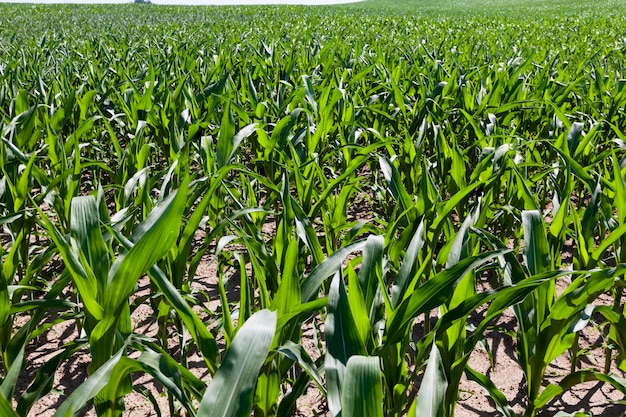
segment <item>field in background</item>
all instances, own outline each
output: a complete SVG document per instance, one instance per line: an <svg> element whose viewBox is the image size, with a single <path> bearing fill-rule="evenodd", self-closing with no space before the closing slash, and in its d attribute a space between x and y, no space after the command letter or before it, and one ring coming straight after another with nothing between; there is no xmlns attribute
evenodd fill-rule
<svg viewBox="0 0 626 417"><path fill-rule="evenodd" d="M579 383L597 381L626 394L626 324L622 296L626 266L626 44L625 1L544 1L396 2L379 0L334 7L246 7L200 8L139 6L0 5L0 260L0 415L80 415L85 406L97 415L121 415L130 395L142 396L155 415L242 416L284 416L319 413L334 416L453 416L465 381L472 381L488 392L491 408L504 416L536 416ZM470 365L495 332L503 336L523 380L514 396ZM66 388L68 363L90 363ZM38 362L43 341L58 341ZM555 361L567 364L557 379L551 372ZM605 408L624 411L619 399ZM586 342L591 330L599 335L593 345ZM514 321L509 328L500 327L504 316ZM306 391L318 393L312 405ZM157 382L149 389L142 378Z"/></svg>

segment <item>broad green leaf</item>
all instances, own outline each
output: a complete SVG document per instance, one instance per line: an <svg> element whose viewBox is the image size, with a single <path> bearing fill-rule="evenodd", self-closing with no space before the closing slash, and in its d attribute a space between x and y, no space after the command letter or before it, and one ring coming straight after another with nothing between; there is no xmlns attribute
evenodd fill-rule
<svg viewBox="0 0 626 417"><path fill-rule="evenodd" d="M300 365L302 368L317 385L324 395L326 394L326 390L323 385L322 379L317 368L308 354L302 345L287 341L284 345L278 348L277 351Z"/></svg>
<svg viewBox="0 0 626 417"><path fill-rule="evenodd" d="M6 399L3 395L0 395L0 412L2 416L11 417L19 417L19 413L18 415L14 410L10 401Z"/></svg>
<svg viewBox="0 0 626 417"><path fill-rule="evenodd" d="M626 234L626 223L621 225L617 228L610 232L599 244L597 248L593 251L591 255L591 259L587 266L587 267L592 268L596 266L602 256L614 243L623 238Z"/></svg>
<svg viewBox="0 0 626 417"><path fill-rule="evenodd" d="M11 302L6 278L5 278L3 265L0 265L0 327L3 326L9 317L10 312L11 308ZM0 262L4 253L0 248Z"/></svg>
<svg viewBox="0 0 626 417"><path fill-rule="evenodd" d="M97 279L90 268L86 267L82 260L77 248L70 243L60 232L43 211L38 208L42 224L47 231L52 241L53 241L65 263L66 268L69 270L87 311L97 320L103 319L103 308L96 299L94 288L98 288Z"/></svg>
<svg viewBox="0 0 626 417"><path fill-rule="evenodd" d="M20 415L27 415L33 404L52 389L56 373L62 362L66 361L77 352L86 347L86 342L74 342L50 359L39 368L34 380L28 388L19 398L16 410Z"/></svg>
<svg viewBox="0 0 626 417"><path fill-rule="evenodd" d="M252 123L242 128L238 133L234 135L232 144L232 148L227 158L226 163L232 162L233 158L237 151L242 141L246 139L256 132L258 124L256 123Z"/></svg>
<svg viewBox="0 0 626 417"><path fill-rule="evenodd" d="M524 257L531 275L535 275L547 271L551 263L549 247L546 236L546 231L541 214L538 210L522 211L522 218L524 233Z"/></svg>
<svg viewBox="0 0 626 417"><path fill-rule="evenodd" d="M356 326L359 332L360 339L368 346L371 344L371 331L373 327L370 321L370 312L367 307L359 285L356 273L352 268L348 268L347 273L348 283L347 287L348 293L348 302Z"/></svg>
<svg viewBox="0 0 626 417"><path fill-rule="evenodd" d="M191 399L187 397L182 387L183 384L190 385L186 383L191 380L193 389L193 382L196 382L196 389L203 384L196 377L170 357L162 352L158 352L141 347L145 349L137 359L121 357L108 379L107 385L104 389L108 392L109 400L108 404L116 404L117 398L119 396L118 387L123 386L125 379L134 372L142 372L153 377L171 394L184 406L187 412L191 416L195 415ZM198 397L202 394L197 391ZM122 410L116 410L117 413Z"/></svg>
<svg viewBox="0 0 626 417"><path fill-rule="evenodd" d="M588 277L582 276L573 281L559 297L549 310L549 314L541 325L537 343L535 349L540 356L543 352L543 361L546 365L550 363L571 346L573 335L576 331L573 327L588 307L599 295L608 291L613 287L616 276L624 272L626 265L621 264L616 268L594 271Z"/></svg>
<svg viewBox="0 0 626 417"><path fill-rule="evenodd" d="M6 366L7 371L0 383L0 397L7 398L12 398L19 377L24 363L26 354L25 353L26 346L24 343L15 354L15 358L10 366Z"/></svg>
<svg viewBox="0 0 626 417"><path fill-rule="evenodd" d="M397 201L400 206L400 210L403 212L413 206L413 201L401 180L400 174L395 165L387 158L383 156L379 156L379 162L380 166L393 198Z"/></svg>
<svg viewBox="0 0 626 417"><path fill-rule="evenodd" d="M405 337L405 330L418 315L431 310L446 302L451 296L456 285L461 278L477 267L496 257L506 254L509 250L500 250L487 253L465 259L461 261L452 268L448 270L443 270L418 288L395 309L390 316L387 324L386 345L397 343Z"/></svg>
<svg viewBox="0 0 626 417"><path fill-rule="evenodd" d="M234 144L235 132L235 122L231 108L232 104L230 100L228 100L224 109L218 137L216 160L218 169L228 164L230 156L235 150Z"/></svg>
<svg viewBox="0 0 626 417"><path fill-rule="evenodd" d="M16 195L14 201L14 209L17 213L22 207L28 196L30 188L30 184L32 180L31 172L37 155L33 154L21 175L15 187Z"/></svg>
<svg viewBox="0 0 626 417"><path fill-rule="evenodd" d="M464 369L468 379L480 384L494 402L498 410L506 417L518 417L509 404L505 395L500 391L489 377L475 370L468 366Z"/></svg>
<svg viewBox="0 0 626 417"><path fill-rule="evenodd" d="M591 381L596 381L608 383L615 389L625 395L626 395L626 379L610 374L605 374L600 372L588 371L582 370L584 371L578 371L565 376L557 385L551 384L546 387L535 401L534 405L537 409L541 409L550 401L576 385Z"/></svg>
<svg viewBox="0 0 626 417"><path fill-rule="evenodd" d="M579 122L574 122L571 127L567 134L567 142L569 153L572 156L576 155L578 147L581 141L582 133L583 135L584 124Z"/></svg>
<svg viewBox="0 0 626 417"><path fill-rule="evenodd" d="M107 285L107 276L111 265L110 258L110 254L107 250L100 228L100 219L98 207L95 197L91 196L77 197L72 199L70 224L72 237L76 239L80 249L84 255L89 266L96 278L97 287L91 289L98 300L102 300L105 289Z"/></svg>
<svg viewBox="0 0 626 417"><path fill-rule="evenodd" d="M348 298L341 274L337 272L332 280L329 292L328 309L324 330L326 343L325 367L327 387L327 399L330 412L332 416L340 415L342 408L341 402L342 391L345 387L345 368L350 357L356 355L366 355L364 343L360 338L349 304Z"/></svg>
<svg viewBox="0 0 626 417"><path fill-rule="evenodd" d="M439 350L435 343L433 343L429 359L420 387L415 407L415 417L444 417L446 408L445 399L448 382Z"/></svg>
<svg viewBox="0 0 626 417"><path fill-rule="evenodd" d="M248 417L251 411L255 385L260 369L267 357L276 329L277 318L276 313L265 310L261 310L250 317L237 333L225 355L223 362L208 387L202 399L197 415L199 417Z"/></svg>
<svg viewBox="0 0 626 417"><path fill-rule="evenodd" d="M157 265L153 265L148 272L151 280L162 293L179 315L204 358L210 373L214 374L216 370L216 365L219 354L217 344L214 338L200 318L193 311L181 293L171 282L165 274ZM116 236L121 243L126 249L130 249L133 244L129 240L118 234Z"/></svg>
<svg viewBox="0 0 626 417"><path fill-rule="evenodd" d="M176 192L171 194L152 210L148 216L135 230L131 238L134 244L126 254L120 255L111 268L108 275L108 282L104 304L105 314L109 315L116 314L118 307L123 303L127 301L138 279L145 273L160 259L166 254L175 243L180 230L181 221L185 205L187 186L186 180ZM107 329L103 328L97 334L103 333Z"/></svg>
<svg viewBox="0 0 626 417"><path fill-rule="evenodd" d="M379 288L379 281L382 277L383 273L384 236L371 235L367 239L363 254L363 260L358 275L358 281L366 306L373 307L373 303L376 296L377 289ZM370 312L370 319L372 318Z"/></svg>
<svg viewBox="0 0 626 417"><path fill-rule="evenodd" d="M71 394L61 405L59 409L55 412L54 417L65 417L78 416L81 411L101 390L107 386L110 377L126 349L125 346L120 350L101 366L91 375L75 390Z"/></svg>
<svg viewBox="0 0 626 417"><path fill-rule="evenodd" d="M419 269L417 263L418 257L425 243L424 228L424 219L422 218L407 248L406 253L396 279L392 288L392 295L391 300L393 308L397 308L398 304L404 300L408 288L419 277L415 277L415 275Z"/></svg>
<svg viewBox="0 0 626 417"><path fill-rule="evenodd" d="M346 366L344 386L342 392L342 409L341 413L342 417L360 417L364 416L373 417L383 417L383 392L381 378L380 359L377 357L369 357L356 355L349 358Z"/></svg>
<svg viewBox="0 0 626 417"><path fill-rule="evenodd" d="M536 275L550 270L552 264L549 247L546 234L546 230L541 213L538 210L522 211L522 219L524 234L524 258L531 275ZM518 320L522 320L526 317L533 317L533 325L527 330L531 332L536 332L544 319L548 314L556 296L555 283L551 281L544 286L538 288L534 295L532 306L528 303L522 306L522 311L518 315ZM526 341L530 341L534 336L528 339L528 331L525 337ZM524 343L525 348L532 349Z"/></svg>
<svg viewBox="0 0 626 417"><path fill-rule="evenodd" d="M291 237L286 251L285 264L283 268L280 285L272 303L272 307L278 312L279 316L291 312L292 309L300 305L301 296L299 276L296 266L298 261L299 251L299 246L297 238Z"/></svg>
<svg viewBox="0 0 626 417"><path fill-rule="evenodd" d="M325 280L336 273L340 269L343 262L346 257L354 252L360 251L364 248L367 242L366 240L361 240L346 246L340 248L315 268L311 273L304 281L302 285L302 302L308 302L318 295L319 290Z"/></svg>
<svg viewBox="0 0 626 417"><path fill-rule="evenodd" d="M323 262L324 258L324 254L317 235L311 221L294 198L289 196L291 202L290 204L293 211L294 219L296 227L296 232L299 238L306 244L312 255L314 260L314 265L317 265Z"/></svg>

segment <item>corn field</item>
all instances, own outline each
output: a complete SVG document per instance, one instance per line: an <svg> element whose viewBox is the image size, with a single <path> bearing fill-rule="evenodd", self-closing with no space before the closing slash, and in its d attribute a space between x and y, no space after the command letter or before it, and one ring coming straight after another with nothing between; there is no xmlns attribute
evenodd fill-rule
<svg viewBox="0 0 626 417"><path fill-rule="evenodd" d="M143 396L158 416L294 416L307 390L317 390L324 414L333 417L454 416L463 379L484 388L497 415L533 417L578 384L596 380L626 394L626 320L623 295L626 265L626 2L498 2L431 3L421 0L397 4L380 0L338 7L277 7L41 6L0 4L0 353L0 415L28 416L47 395L58 393L58 369L81 354L89 358L88 370L75 389L66 390L52 414L62 417L92 412L99 416L134 415L124 405L131 392ZM515 344L515 358L524 380L522 405L515 405L488 376L472 368L470 361L507 311L514 315L515 327L506 336ZM29 367L29 350L60 324L76 330L43 364ZM579 360L588 353L579 336L589 328L600 329L603 360L595 367ZM565 355L572 367L555 383L545 383L549 365ZM146 333L135 318L145 310L154 329ZM135 382L145 376L159 384L159 394ZM192 361L202 369L204 377L191 370ZM560 416L591 416L584 410ZM209 283L199 270L214 271Z"/></svg>

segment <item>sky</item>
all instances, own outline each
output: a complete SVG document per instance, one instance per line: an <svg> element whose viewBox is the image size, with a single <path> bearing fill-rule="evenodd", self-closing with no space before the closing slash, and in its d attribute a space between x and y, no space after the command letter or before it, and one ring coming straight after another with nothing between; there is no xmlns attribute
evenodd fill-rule
<svg viewBox="0 0 626 417"><path fill-rule="evenodd" d="M306 4L315 5L334 4L355 2L361 0L152 0L153 4L195 5L244 5L277 4ZM131 3L133 0L96 0L92 1L70 0L0 0L0 3L57 3L110 4Z"/></svg>

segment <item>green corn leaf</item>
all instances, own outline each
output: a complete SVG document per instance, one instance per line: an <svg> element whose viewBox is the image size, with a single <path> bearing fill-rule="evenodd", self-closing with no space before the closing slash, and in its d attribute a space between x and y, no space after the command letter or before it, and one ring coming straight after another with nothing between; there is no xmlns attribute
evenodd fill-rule
<svg viewBox="0 0 626 417"><path fill-rule="evenodd" d="M153 209L145 220L137 226L130 240L135 244L125 255L121 255L111 267L108 276L108 285L106 289L106 297L104 303L105 314L115 314L119 306L128 300L138 279L166 254L175 243L180 230L180 226L185 206L188 182L184 181L176 193L172 193ZM107 331L104 327L99 332Z"/></svg>
<svg viewBox="0 0 626 417"><path fill-rule="evenodd" d="M380 166L393 198L399 203L401 212L403 212L413 206L413 200L407 191L403 183L402 184L400 173L396 167L387 157L379 156L379 162Z"/></svg>
<svg viewBox="0 0 626 417"><path fill-rule="evenodd" d="M594 187L589 201L585 208L581 224L582 230L582 236L577 239L580 240L584 239L587 243L588 247L592 248L594 244L593 240L596 233L601 208L602 188L599 182Z"/></svg>
<svg viewBox="0 0 626 417"><path fill-rule="evenodd" d="M341 275L338 271L332 280L329 292L328 307L328 312L325 323L325 337L327 345L325 360L325 367L327 386L327 397L329 409L332 416L339 416L342 410L341 400L342 396L342 391L345 387L345 368L350 357L354 355L365 355L364 343L360 336L350 309L348 298Z"/></svg>
<svg viewBox="0 0 626 417"><path fill-rule="evenodd" d="M579 144L580 144L584 127L584 124L579 122L574 122L571 127L567 134L567 142L569 153L572 156L576 155Z"/></svg>
<svg viewBox="0 0 626 417"><path fill-rule="evenodd" d="M5 278L3 265L0 265L0 326L3 326L9 317L10 312L11 308L11 304L7 282ZM0 248L0 261L2 258L2 251Z"/></svg>
<svg viewBox="0 0 626 417"><path fill-rule="evenodd" d="M420 277L415 277L416 273L419 268L417 264L418 257L425 243L424 228L424 219L422 218L407 248L406 253L396 279L392 288L392 295L391 299L392 307L396 308L400 302L402 302L405 297L407 289L408 289L412 283L414 286L414 280Z"/></svg>
<svg viewBox="0 0 626 417"><path fill-rule="evenodd" d="M226 166L232 153L236 150L234 148L235 126L235 121L231 109L231 103L229 99L226 104L223 115L219 132L219 135L217 143L217 153L216 157L217 167L220 168Z"/></svg>
<svg viewBox="0 0 626 417"><path fill-rule="evenodd" d="M314 265L317 265L323 262L324 258L324 254L315 230L310 220L301 207L293 197L289 196L291 202L290 204L293 211L294 219L296 227L296 232L299 238L306 244L312 255L314 260Z"/></svg>
<svg viewBox="0 0 626 417"><path fill-rule="evenodd" d="M279 316L291 312L292 309L300 305L301 296L299 276L298 277L297 268L299 246L297 238L291 237L286 251L285 264L283 268L281 282L272 304L272 308L278 311Z"/></svg>
<svg viewBox="0 0 626 417"><path fill-rule="evenodd" d="M609 333L610 340L619 347L617 362L618 368L623 371L626 369L626 318L620 313L615 311L612 306L597 306L594 311L601 313L607 321L611 325Z"/></svg>
<svg viewBox="0 0 626 417"><path fill-rule="evenodd" d="M564 201L560 201L560 204L556 214L554 216L549 229L552 236L557 239L563 239L564 234L568 224L567 214L570 208L570 195L566 194ZM569 174L567 177L568 185L570 181ZM569 191L569 184L567 188Z"/></svg>
<svg viewBox="0 0 626 417"><path fill-rule="evenodd" d="M298 316L302 323L304 320L317 312L327 306L328 297L321 297L313 300L309 302L299 304L298 306L292 309L291 313L286 314L278 317L278 324L277 326L278 330L282 330L286 326L292 324L294 319Z"/></svg>
<svg viewBox="0 0 626 417"><path fill-rule="evenodd" d="M370 346L372 325L369 319L370 315L358 282L356 272L351 268L347 268L348 286L348 302L357 328L359 332L360 338L368 346Z"/></svg>
<svg viewBox="0 0 626 417"><path fill-rule="evenodd" d="M577 247L577 255L579 267L584 267L591 268L594 264L590 253L593 249L593 247L588 247L587 242L583 236L583 230L581 219L576 210L571 210L572 218L572 222L574 227L575 235L578 236Z"/></svg>
<svg viewBox="0 0 626 417"><path fill-rule="evenodd" d="M583 370L572 373L564 377L557 385L551 384L546 387L535 401L534 404L536 409L541 409L550 401L576 385L592 381L596 381L608 383L615 389L625 395L626 395L626 379L614 375L601 373L602 372L587 371Z"/></svg>
<svg viewBox="0 0 626 417"><path fill-rule="evenodd" d="M16 410L20 415L27 415L33 404L42 397L52 390L56 373L61 364L77 352L86 347L87 343L82 342L73 342L60 353L48 360L39 369L32 384L28 388L19 398Z"/></svg>
<svg viewBox="0 0 626 417"><path fill-rule="evenodd" d="M207 389L205 393L197 413L198 417L249 417L252 407L255 383L260 369L267 357L276 329L276 313L265 310L261 310L250 317L239 330L228 349L221 365Z"/></svg>
<svg viewBox="0 0 626 417"><path fill-rule="evenodd" d="M299 364L302 368L317 385L323 394L326 395L326 390L323 384L321 376L316 366L302 345L287 341L284 345L278 348L278 352Z"/></svg>
<svg viewBox="0 0 626 417"><path fill-rule="evenodd" d="M592 272L588 277L580 277L573 281L550 308L549 314L541 325L536 348L537 354L543 355L542 359L545 364L550 363L571 346L573 335L576 331L575 324L588 306L592 302L601 294L610 290L614 286L615 277L623 274L626 269L626 265L621 264L614 268Z"/></svg>
<svg viewBox="0 0 626 417"><path fill-rule="evenodd" d="M536 290L533 299L529 299L519 306L516 306L516 313L520 326L520 349L523 353L521 362L526 365L528 373L537 368L531 365L533 345L541 324L548 314L556 296L555 281L550 281ZM522 221L524 233L524 257L531 275L536 275L551 270L550 252L547 240L546 231L540 210L522 211ZM532 321L526 322L531 317Z"/></svg>
<svg viewBox="0 0 626 417"><path fill-rule="evenodd" d="M291 388L284 396L280 402L276 415L276 417L291 417L294 415L294 411L297 404L298 399L305 395L310 383L310 376L306 373L301 373L296 379Z"/></svg>
<svg viewBox="0 0 626 417"><path fill-rule="evenodd" d="M15 188L16 194L14 201L14 211L19 211L22 207L29 194L30 186L32 179L31 173L37 154L33 154L21 175L17 183Z"/></svg>
<svg viewBox="0 0 626 417"><path fill-rule="evenodd" d="M541 214L538 210L522 211L522 218L524 233L524 256L531 275L535 275L546 271L549 269L551 261L549 248L546 235L546 231Z"/></svg>
<svg viewBox="0 0 626 417"><path fill-rule="evenodd" d="M371 235L367 239L363 254L363 260L358 275L358 282L366 305L373 309L373 305L379 285L379 281L383 275L384 236Z"/></svg>
<svg viewBox="0 0 626 417"><path fill-rule="evenodd" d="M415 402L415 417L444 417L446 408L445 400L448 383L445 371L439 350L435 343L433 342L429 359L421 384L418 396Z"/></svg>
<svg viewBox="0 0 626 417"><path fill-rule="evenodd" d="M187 328L202 354L209 371L213 375L216 371L216 365L219 354L217 344L214 338L200 318L193 311L178 289L173 285L163 271L154 264L148 272L151 280L162 293L171 305L176 311ZM126 249L130 249L133 244L121 235L116 234L117 239L124 245Z"/></svg>
<svg viewBox="0 0 626 417"><path fill-rule="evenodd" d="M490 252L464 259L457 264L452 269L442 271L419 287L394 310L389 317L385 345L397 343L405 337L405 328L410 325L414 318L423 313L429 311L442 304L449 299L455 287L459 280L475 268L483 264L496 257L506 254L509 250L499 250Z"/></svg>
<svg viewBox="0 0 626 417"><path fill-rule="evenodd" d="M14 277L16 271L20 263L19 257L20 253L20 248L22 245L25 238L25 230L20 230L13 242L1 265L4 285L8 286L12 281Z"/></svg>
<svg viewBox="0 0 626 417"><path fill-rule="evenodd" d="M331 194L335 191L336 188L355 175L355 172L367 163L370 156L360 156L351 161L351 162L347 168L338 176L331 181L324 189L318 197L317 201L308 214L309 218L313 218L323 206L327 204L327 200ZM379 143L379 147L384 145L384 143Z"/></svg>
<svg viewBox="0 0 626 417"><path fill-rule="evenodd" d="M51 240L53 241L65 263L66 268L69 270L87 311L97 320L101 320L103 316L103 309L96 297L97 293L98 283L93 271L82 262L84 255L82 258L76 247L74 246L65 238L42 210L38 208L42 224L49 234Z"/></svg>
<svg viewBox="0 0 626 417"><path fill-rule="evenodd" d="M194 211L191 215L186 223L179 242L176 249L177 257L172 266L173 280L177 284L182 285L182 280L187 270L187 261L190 254L194 236L198 228L215 193L217 188L221 185L221 181L230 171L232 167L229 166L221 169L216 173L209 185L205 194L197 204Z"/></svg>
<svg viewBox="0 0 626 417"><path fill-rule="evenodd" d="M497 409L506 417L518 417L512 408L511 408L505 395L500 391L489 377L477 371L466 365L465 372L468 379L477 383L482 386L495 403Z"/></svg>
<svg viewBox="0 0 626 417"><path fill-rule="evenodd" d="M134 361L139 364L139 368L156 379L183 404L190 415L194 414L191 401L187 396L183 387L188 389L198 399L200 399L205 387L204 383L185 367L161 349L157 350L153 350L149 348L145 348L139 357Z"/></svg>
<svg viewBox="0 0 626 417"><path fill-rule="evenodd" d="M97 285L95 293L97 297L101 297L107 285L107 278L111 263L110 260L110 254L106 247L100 227L100 219L98 206L95 197L91 196L77 197L72 199L71 212L71 234L76 240L80 249L84 255L89 266L93 272L96 278Z"/></svg>
<svg viewBox="0 0 626 417"><path fill-rule="evenodd" d="M11 417L19 417L20 415L16 413L13 409L11 402L8 400L2 395L0 395L0 412L2 416Z"/></svg>
<svg viewBox="0 0 626 417"><path fill-rule="evenodd" d="M304 82L305 85L306 97L307 102L309 103L313 110L313 111L317 113L318 109L318 104L315 98L315 94L314 89L309 76L307 75L303 75L302 78Z"/></svg>
<svg viewBox="0 0 626 417"><path fill-rule="evenodd" d="M315 268L311 273L304 281L302 285L302 302L308 302L318 295L318 291L325 280L336 273L340 269L343 262L347 256L364 248L367 242L366 240L361 240L346 246L340 248Z"/></svg>
<svg viewBox="0 0 626 417"><path fill-rule="evenodd" d="M368 357L356 355L349 358L346 366L344 387L342 391L342 398L341 402L342 406L341 417L360 417L364 416L373 417L383 417L383 393L381 380L380 359L377 357Z"/></svg>
<svg viewBox="0 0 626 417"><path fill-rule="evenodd" d="M475 245L468 243L470 237L469 232L470 228L474 221L473 215L469 215L464 221L460 229L455 237L447 257L446 264L446 269L450 269L462 259L469 257L472 253L469 251L474 251ZM451 308L455 307L462 301L476 294L475 281L473 274L469 273L460 281L456 288L448 305ZM464 332L464 323L458 330L460 334ZM468 246L472 246L471 250Z"/></svg>
<svg viewBox="0 0 626 417"><path fill-rule="evenodd" d="M523 300L538 287L551 280L567 275L574 274L574 275L581 274L581 272L564 271L550 271L550 272L527 278L512 286L505 286L492 291L484 292L476 295L466 300L453 309L444 314L442 318L437 322L436 330L442 331L452 326L455 321L459 319L465 319L472 312L484 304L491 302L491 303L483 319L474 332L471 340L466 341L465 352L471 352L478 339L483 337L483 333L491 322L502 314L504 310L519 303Z"/></svg>
<svg viewBox="0 0 626 417"><path fill-rule="evenodd" d="M590 260L587 265L588 268L592 268L596 266L602 256L614 243L623 238L626 233L626 223L621 225L617 228L615 230L611 231L609 235L602 240L596 249L592 252Z"/></svg>
<svg viewBox="0 0 626 417"><path fill-rule="evenodd" d="M127 376L135 372L142 372L153 377L184 406L187 412L190 416L194 416L195 414L191 401L184 392L181 385L189 381L196 386L197 395L200 397L202 393L197 389L203 384L190 372L179 364L168 355L163 352L157 352L144 346L136 346L143 350L140 356L136 359L125 357L120 358L113 371L109 377L107 385L104 389L107 391L109 399L108 404L116 404L116 400L119 394L118 387L122 387ZM135 340L135 344L142 343Z"/></svg>
<svg viewBox="0 0 626 417"><path fill-rule="evenodd" d="M8 398L12 398L15 387L18 381L19 376L21 372L25 357L26 344L22 344L21 346L17 348L17 352L11 352L16 355L10 366L7 366L8 370L1 381L0 386L0 397Z"/></svg>
<svg viewBox="0 0 626 417"><path fill-rule="evenodd" d="M77 308L79 305L75 303L65 299L38 299L34 300L29 300L17 303L15 303L11 306L10 313L12 314L39 309L47 311L56 309L63 310L68 310Z"/></svg>
<svg viewBox="0 0 626 417"><path fill-rule="evenodd" d="M153 266L149 273L151 280L159 289L178 314L190 333L192 338L196 343L211 374L215 373L216 367L216 362L219 355L218 347L214 338L200 319L192 310L178 290L174 287L161 270L157 267Z"/></svg>
<svg viewBox="0 0 626 417"><path fill-rule="evenodd" d="M485 186L494 181L496 177L492 177L484 183L481 181L474 182L453 195L444 205L443 208L437 211L438 216L433 223L428 234L429 238L437 237L452 211L460 204L477 188L481 186Z"/></svg>
<svg viewBox="0 0 626 417"><path fill-rule="evenodd" d="M626 223L626 185L624 182L624 180L618 158L613 150L612 156L613 168L613 184L615 191L615 198L613 203L617 210L618 218L619 223L622 224Z"/></svg>
<svg viewBox="0 0 626 417"><path fill-rule="evenodd" d="M232 148L225 163L231 163L242 141L250 137L254 133L256 132L258 125L257 123L251 123L246 126L234 135L232 144Z"/></svg>
<svg viewBox="0 0 626 417"><path fill-rule="evenodd" d="M221 320L226 349L227 349L231 341L235 331L235 327L234 322L232 319L231 311L226 292L226 283L227 279L222 272L218 272L218 290L220 302L220 307L222 320Z"/></svg>
<svg viewBox="0 0 626 417"><path fill-rule="evenodd" d="M109 379L127 347L124 346L90 376L62 403L60 407L52 417L71 417L80 415L81 410L104 388L108 385Z"/></svg>
<svg viewBox="0 0 626 417"><path fill-rule="evenodd" d="M514 185L509 186L509 188L516 190L517 198L521 198L524 203L524 209L531 210L539 210L539 206L534 195L526 178L517 165L511 164L512 172L514 175Z"/></svg>
<svg viewBox="0 0 626 417"><path fill-rule="evenodd" d="M465 318L461 318L443 333L438 344L442 361L446 369L449 380L446 397L448 403L454 403L458 390L458 383L464 370L463 362L464 344L467 334ZM446 268L451 268L461 260L470 256L471 252L478 249L477 245L470 243L469 229L474 220L473 215L468 215L454 239L446 260ZM476 294L476 281L475 274L470 272L459 281L448 302L440 307L440 311L444 312L459 305ZM476 210L480 210L480 206Z"/></svg>
<svg viewBox="0 0 626 417"><path fill-rule="evenodd" d="M103 319L99 320L89 335L93 360L91 366L92 371L102 365L111 355L115 345L116 331L130 332L130 313L128 300L139 278L145 273L160 259L165 256L176 242L185 205L188 182L188 178L183 181L177 192L171 194L152 210L146 219L136 227L135 233L130 237L134 244L126 254L119 255L117 260L111 267L108 274L108 281L103 296ZM123 331L123 325L127 330Z"/></svg>
<svg viewBox="0 0 626 417"><path fill-rule="evenodd" d="M590 192L595 188L596 181L592 177L589 170L585 169L582 165L565 152L557 147L553 147L560 155L564 159L565 163L569 168L574 175L580 179Z"/></svg>

